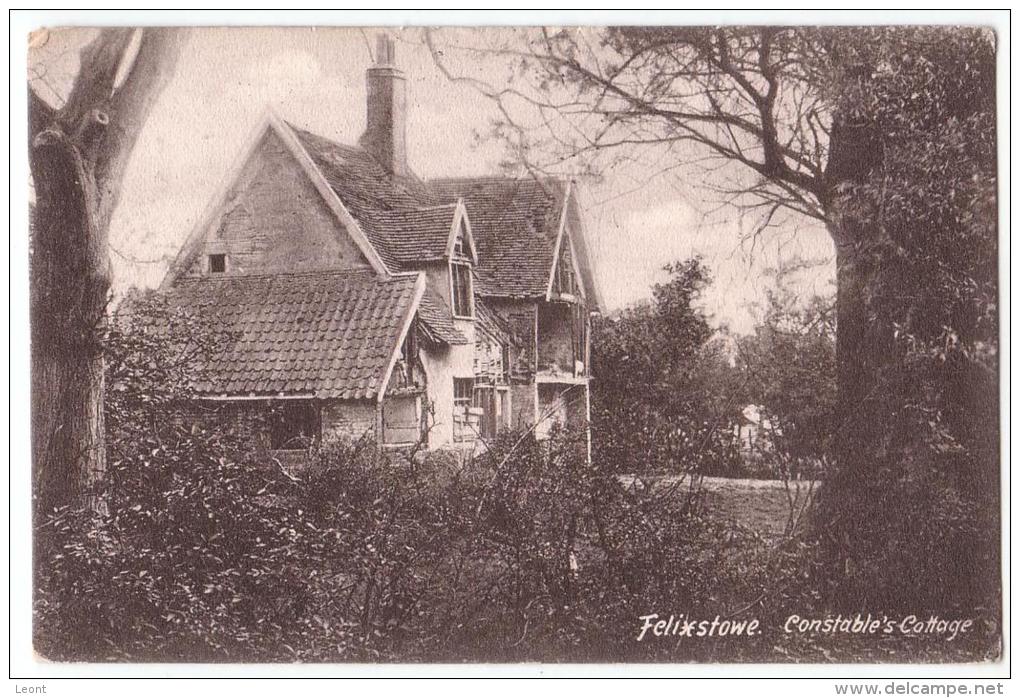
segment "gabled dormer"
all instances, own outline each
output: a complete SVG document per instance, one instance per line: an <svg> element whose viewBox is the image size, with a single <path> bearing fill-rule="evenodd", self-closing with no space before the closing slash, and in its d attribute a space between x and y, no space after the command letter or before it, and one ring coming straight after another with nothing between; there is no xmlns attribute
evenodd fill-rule
<svg viewBox="0 0 1020 698"><path fill-rule="evenodd" d="M584 258L575 246L573 231L580 226L574 187L571 183L564 191L556 234L551 267L549 271L545 300L573 303L587 306L589 299L587 284L588 277L583 273L579 261Z"/></svg>
<svg viewBox="0 0 1020 698"><path fill-rule="evenodd" d="M454 209L454 214L446 250L446 256L451 259L464 260L468 261L473 265L477 265L478 257L470 222L463 200L459 199L456 203Z"/></svg>
<svg viewBox="0 0 1020 698"><path fill-rule="evenodd" d="M577 259L569 229L565 228L562 233L558 243L550 276L547 300L556 301L584 303L587 295L584 286L583 277L577 264Z"/></svg>
<svg viewBox="0 0 1020 698"><path fill-rule="evenodd" d="M553 297L562 300L571 300L583 295L578 281L579 275L574 265L569 236L566 236L555 267L551 291Z"/></svg>
<svg viewBox="0 0 1020 698"><path fill-rule="evenodd" d="M447 258L451 288L450 292L451 306L455 319L473 319L475 315L474 286L474 268L477 263L477 254L466 210L462 201L458 201L447 247Z"/></svg>

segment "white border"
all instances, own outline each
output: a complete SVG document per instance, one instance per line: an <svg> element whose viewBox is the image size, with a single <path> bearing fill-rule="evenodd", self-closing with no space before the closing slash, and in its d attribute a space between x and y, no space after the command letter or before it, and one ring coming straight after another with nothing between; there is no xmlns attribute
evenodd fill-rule
<svg viewBox="0 0 1020 698"><path fill-rule="evenodd" d="M1011 103L1009 99L1010 19L1006 11L862 10L821 11L816 9L683 11L532 10L512 11L448 10L270 11L150 11L117 9L110 3L105 10L19 10L10 14L10 101L12 154L8 143L11 231L27 231L27 152L24 147L26 103L26 37L30 30L41 25L153 24L250 25L458 25L751 24L979 24L994 27L1000 40L998 63L1000 183L1001 390L1004 522L1009 520L1005 506L1011 492L1009 460L1010 294L1009 271ZM30 453L28 396L29 391L27 235L10 234L9 330L17 339L10 347L9 400L8 406L11 484L10 523L13 531L8 582L11 595L11 672L13 676L87 677L334 677L343 676L436 677L547 676L634 677L829 677L828 688L815 682L727 683L738 691L780 695L834 694L832 677L988 677L1003 677L1010 671L1008 662L984 665L582 665L297 665L60 665L37 662L30 647L30 547L24 532L29 530ZM224 686L213 683L169 684L101 681L96 683L74 682L74 694L134 695L140 690L160 695L178 691L267 690L335 693L336 688L315 683ZM1009 546L1011 530L1003 530L1004 616L1010 618ZM727 687L714 682L705 686L699 683L681 688L716 692ZM48 694L63 693L68 684L54 680ZM1007 658L1010 638L1008 624L1005 630ZM21 680L21 686L48 682Z"/></svg>

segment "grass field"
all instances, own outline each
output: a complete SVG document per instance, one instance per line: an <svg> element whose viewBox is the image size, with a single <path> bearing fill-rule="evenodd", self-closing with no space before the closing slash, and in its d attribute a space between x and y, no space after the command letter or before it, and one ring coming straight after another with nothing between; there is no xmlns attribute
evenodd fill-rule
<svg viewBox="0 0 1020 698"><path fill-rule="evenodd" d="M702 477L701 483L706 509L710 516L724 520L757 533L766 539L775 539L793 531L793 525L801 522L819 484L817 481L792 481L785 483L778 480L745 479L714 477ZM621 481L625 486L643 488L648 487L659 488L678 484L675 478L621 476Z"/></svg>
<svg viewBox="0 0 1020 698"><path fill-rule="evenodd" d="M791 531L794 526L802 521L808 505L819 483L812 481L792 481L786 484L780 481L720 478L705 477L703 481L706 507L710 513L756 532L766 539L773 539Z"/></svg>

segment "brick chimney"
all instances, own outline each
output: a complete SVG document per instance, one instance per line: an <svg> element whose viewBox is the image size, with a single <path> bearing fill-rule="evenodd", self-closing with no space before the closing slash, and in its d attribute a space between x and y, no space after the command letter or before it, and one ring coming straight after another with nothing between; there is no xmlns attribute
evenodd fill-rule
<svg viewBox="0 0 1020 698"><path fill-rule="evenodd" d="M406 151L406 94L404 73L395 67L395 46L392 38L381 33L377 38L375 62L367 71L367 123L365 132L360 139L361 146L374 156L387 171L394 175L405 176L410 174L407 164Z"/></svg>

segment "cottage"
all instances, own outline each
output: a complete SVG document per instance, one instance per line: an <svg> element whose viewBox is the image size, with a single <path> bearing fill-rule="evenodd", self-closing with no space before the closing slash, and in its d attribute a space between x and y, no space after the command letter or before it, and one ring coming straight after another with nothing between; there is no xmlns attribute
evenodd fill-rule
<svg viewBox="0 0 1020 698"><path fill-rule="evenodd" d="M750 403L742 409L739 420L733 426L733 434L742 454L746 457L769 452L773 448L772 439L781 433L765 415L761 407Z"/></svg>
<svg viewBox="0 0 1020 698"><path fill-rule="evenodd" d="M395 67L392 40L380 37L376 62L367 72L367 127L357 146L338 144L268 114L257 128L222 190L216 194L166 275L160 292L231 331L231 344L211 360L198 387L203 399L273 415L264 435L272 449L288 450L329 434L372 435L380 445L400 446L426 440L428 447L476 448L508 425L534 425L541 438L553 423L585 424L589 413L589 317L599 306L573 185L550 179L488 177L421 180L409 169L406 157L407 110L404 74Z"/></svg>

